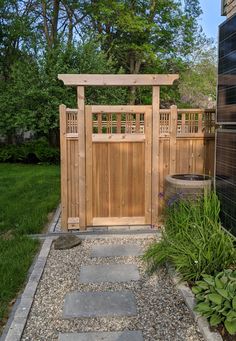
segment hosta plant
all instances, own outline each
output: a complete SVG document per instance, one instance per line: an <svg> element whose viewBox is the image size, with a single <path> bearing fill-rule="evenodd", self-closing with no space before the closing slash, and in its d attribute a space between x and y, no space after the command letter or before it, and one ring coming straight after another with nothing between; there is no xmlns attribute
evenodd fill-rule
<svg viewBox="0 0 236 341"><path fill-rule="evenodd" d="M196 305L195 310L203 316L204 316L208 319L211 326L216 326L223 323L227 331L232 335L236 334L236 270L227 269L221 272L215 276L205 275L201 276L204 278L200 281L196 281L195 286L191 289L196 296Z"/></svg>

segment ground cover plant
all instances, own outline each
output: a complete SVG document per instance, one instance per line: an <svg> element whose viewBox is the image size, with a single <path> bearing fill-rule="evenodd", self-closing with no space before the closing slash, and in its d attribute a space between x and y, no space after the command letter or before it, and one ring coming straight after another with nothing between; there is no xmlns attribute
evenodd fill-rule
<svg viewBox="0 0 236 341"><path fill-rule="evenodd" d="M220 208L220 204L215 191L194 202L182 199L179 196L168 202L168 206L165 213L165 227L162 240L158 243L152 244L144 256L149 268L151 272L168 262L172 264L182 279L188 282L197 296L197 311L207 317L212 325L217 325L221 323L225 323L226 330L233 335L236 332L233 326L236 321L235 301L236 289L231 287L235 285L235 271L229 270L225 273L225 269L236 269L236 254L235 239L222 229L219 218ZM234 284L228 282L227 275L231 282L233 277Z"/></svg>
<svg viewBox="0 0 236 341"><path fill-rule="evenodd" d="M183 200L179 200L170 204L165 213L165 228L162 241L151 246L144 257L148 264L151 271L155 270L159 266L165 264L166 261L171 262L179 273L183 280L187 280L189 282L199 280L203 274L208 274L213 275L236 263L236 251L233 238L222 229L219 219L220 205L216 194L214 192L195 202Z"/></svg>
<svg viewBox="0 0 236 341"><path fill-rule="evenodd" d="M10 306L21 289L24 283L29 268L36 253L39 248L39 242L28 237L27 234L36 233L40 233L48 220L48 214L55 209L59 202L59 193L60 189L59 180L59 166L39 165L7 164L0 164L0 263L0 333L8 315Z"/></svg>
<svg viewBox="0 0 236 341"><path fill-rule="evenodd" d="M203 275L203 279L194 283L196 284L192 289L196 296L196 300L197 302L195 310L207 318L208 318L211 326L216 326L222 323L228 332L232 335L236 334L236 270L228 269L221 272L215 276Z"/></svg>

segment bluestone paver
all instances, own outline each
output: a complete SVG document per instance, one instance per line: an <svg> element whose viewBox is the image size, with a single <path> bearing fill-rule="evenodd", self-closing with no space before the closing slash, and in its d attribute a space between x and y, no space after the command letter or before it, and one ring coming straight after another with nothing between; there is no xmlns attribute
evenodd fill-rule
<svg viewBox="0 0 236 341"><path fill-rule="evenodd" d="M63 317L66 318L92 317L107 316L131 316L137 313L136 307L136 303L135 298L132 292L128 291L119 291L117 292L74 292L66 294L63 312Z"/></svg>
<svg viewBox="0 0 236 341"><path fill-rule="evenodd" d="M59 336L59 341L143 341L143 337L141 331L120 331L118 332L98 332L76 333L61 333Z"/></svg>
<svg viewBox="0 0 236 341"><path fill-rule="evenodd" d="M136 244L116 244L114 245L97 245L93 246L91 254L92 257L112 257L135 256L139 256L143 254L142 249Z"/></svg>
<svg viewBox="0 0 236 341"><path fill-rule="evenodd" d="M131 264L111 264L107 265L101 264L103 265L85 265L81 267L80 274L80 279L79 279L81 283L88 283L109 282L129 282L133 280L139 280L140 277L137 265Z"/></svg>

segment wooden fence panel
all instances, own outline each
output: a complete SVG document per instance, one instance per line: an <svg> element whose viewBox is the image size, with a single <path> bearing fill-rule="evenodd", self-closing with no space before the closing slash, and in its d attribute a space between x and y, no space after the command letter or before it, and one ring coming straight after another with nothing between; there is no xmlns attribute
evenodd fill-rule
<svg viewBox="0 0 236 341"><path fill-rule="evenodd" d="M108 106L91 106L92 110L95 114L92 125L95 132L92 137L92 167L87 163L87 168L91 168L91 177L92 187L97 189L92 192L92 214L86 224L91 223L92 217L98 217L93 223L101 223L101 217L124 217L124 219L113 219L112 223L130 223L129 217L142 217L146 214L145 201L139 199L145 197L144 175L147 170L145 170L145 153L144 120L140 114L144 110L151 110L152 106L140 106L139 112L133 107L127 107L137 119L132 122L132 115L128 115L124 123L125 107L115 106L110 106L110 119L104 120L104 114L108 111ZM191 109L178 109L174 106L170 109L160 109L159 150L158 165L152 165L152 169L158 169L157 189L152 185L152 189L158 199L158 219L160 220L163 206L164 180L167 175L173 173L187 173L214 174L214 150L215 144L214 129L214 110ZM80 148L77 119L78 109L69 109L61 104L60 109L61 167L62 218L62 228L67 229L80 228L79 219L80 214L79 191L80 168L79 161ZM143 219L137 219L137 224L145 223ZM112 117L116 114L116 121L115 126ZM120 202L118 206L111 203ZM128 140L120 142L124 137ZM124 190L120 191L121 185ZM111 223L108 219L106 224Z"/></svg>

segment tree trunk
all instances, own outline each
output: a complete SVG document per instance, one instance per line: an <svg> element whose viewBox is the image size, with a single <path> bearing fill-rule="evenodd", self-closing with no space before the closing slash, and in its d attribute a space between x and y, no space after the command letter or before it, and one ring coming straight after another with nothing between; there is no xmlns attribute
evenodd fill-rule
<svg viewBox="0 0 236 341"><path fill-rule="evenodd" d="M60 0L54 0L53 6L53 10L52 27L51 38L52 42L52 46L53 46L57 45L58 29L58 24L59 12L59 8Z"/></svg>
<svg viewBox="0 0 236 341"><path fill-rule="evenodd" d="M136 54L131 54L130 59L130 74L138 74L140 70L141 65L141 61L140 60L136 60L135 55ZM135 86L131 86L130 89L130 99L129 101L131 105L134 105L136 100L136 88Z"/></svg>

